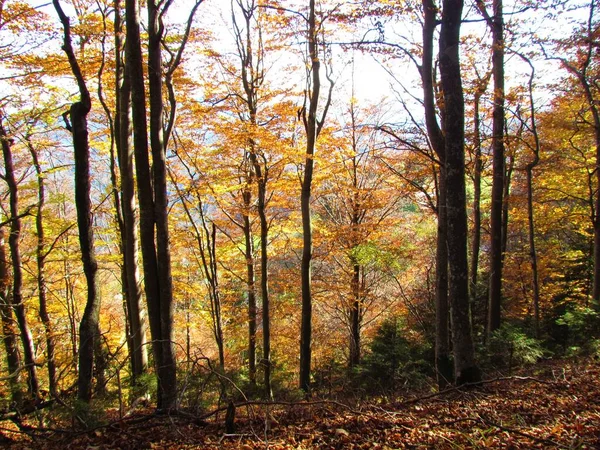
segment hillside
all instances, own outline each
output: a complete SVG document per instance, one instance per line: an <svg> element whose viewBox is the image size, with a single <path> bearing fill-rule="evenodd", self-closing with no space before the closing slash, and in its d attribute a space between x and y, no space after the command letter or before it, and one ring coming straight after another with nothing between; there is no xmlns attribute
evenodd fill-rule
<svg viewBox="0 0 600 450"><path fill-rule="evenodd" d="M265 413L268 406L259 402L238 404L234 433L225 433L225 412L208 411L201 416L184 413L168 416L156 416L147 411L138 411L123 420L116 420L87 432L78 432L67 429L43 429L22 427L19 433L9 433L5 420L2 430L7 448L20 449L28 448L61 449L67 448L110 449L140 448L183 449L298 449L321 448L330 449L461 448L600 448L600 363L596 360L545 362L513 376L501 376L465 389L451 389L441 393L417 394L351 404L349 400L313 400L307 403L276 403L268 405L271 417L270 431L265 432Z"/></svg>

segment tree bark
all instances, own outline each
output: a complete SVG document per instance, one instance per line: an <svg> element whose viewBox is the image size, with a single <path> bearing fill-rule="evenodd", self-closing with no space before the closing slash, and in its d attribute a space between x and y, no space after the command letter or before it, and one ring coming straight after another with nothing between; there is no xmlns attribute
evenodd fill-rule
<svg viewBox="0 0 600 450"><path fill-rule="evenodd" d="M115 132L121 187L122 230L121 237L123 253L124 289L129 328L130 354L133 383L147 371L148 361L146 343L146 325L143 317L142 292L139 277L137 220L136 213L133 159L133 149L131 143L131 88L129 71L122 58L122 53L124 46L122 37L121 8L120 0L115 0L115 18L116 84L117 97L115 123Z"/></svg>
<svg viewBox="0 0 600 450"><path fill-rule="evenodd" d="M150 170L148 138L148 128L146 120L146 100L137 0L126 0L126 20L127 24L126 47L127 63L131 86L132 118L134 133L134 151L140 213L140 242L143 260L144 282L149 318L155 369L158 381L157 390L157 405L159 410L169 410L176 407L176 370L172 342L172 298L170 268L170 256L168 252L168 233L166 221L166 184L164 180L165 162L164 150L161 144L162 104L161 89L155 85L161 82L160 55L160 37L158 31L158 14L156 3L149 4L149 49L152 48L149 65L149 73L151 89L151 122L153 150L153 171ZM157 193L155 198L153 186Z"/></svg>
<svg viewBox="0 0 600 450"><path fill-rule="evenodd" d="M5 168L5 180L8 186L9 192L10 215L11 219L10 224L9 246L13 271L13 282L11 299L14 312L20 332L20 336L23 349L23 357L28 376L27 381L29 395L33 398L39 398L39 385L35 363L35 353L32 335L28 324L22 291L23 279L21 256L19 242L21 231L21 221L19 217L19 196L12 155L12 146L2 123L0 123L0 136Z"/></svg>
<svg viewBox="0 0 600 450"><path fill-rule="evenodd" d="M169 243L166 150L164 146L163 125L164 102L162 91L162 68L161 43L164 33L159 5L155 0L149 0L148 5L148 64L150 119L150 138L153 164L152 168L154 195L154 211L156 239L157 270L159 281L160 342L162 348L161 364L158 368L158 374L162 381L164 408L168 410L176 407L177 394L176 389L176 364L173 339L173 293L170 250Z"/></svg>
<svg viewBox="0 0 600 450"><path fill-rule="evenodd" d="M250 217L249 212L251 205L251 193L248 186L242 194L244 203L243 226L245 245L246 273L246 292L248 304L248 358L249 380L252 385L256 385L256 341L257 311L254 263L254 248Z"/></svg>
<svg viewBox="0 0 600 450"><path fill-rule="evenodd" d="M89 403L92 397L92 384L94 361L94 351L99 345L96 341L100 339L98 332L99 328L100 299L97 281L97 265L94 246L93 219L90 197L91 180L90 175L88 131L87 126L87 116L91 109L91 98L71 44L70 26L69 19L64 13L58 0L52 0L64 28L64 39L63 48L68 58L73 74L76 78L80 94L80 101L73 103L68 114L70 118L70 125L67 119L67 115L63 115L67 123L67 127L72 134L75 157L75 198L80 245L82 256L83 268L87 284L87 299L85 309L80 322L79 368L78 387L78 398L83 401ZM96 357L100 356L96 350Z"/></svg>
<svg viewBox="0 0 600 450"><path fill-rule="evenodd" d="M435 102L433 72L433 40L437 17L437 7L434 0L423 0L424 21L423 26L423 50L421 70L421 77L424 96L424 104L426 125L429 141L439 161L439 175L437 199L437 232L435 297L436 311L436 337L435 348L438 386L441 390L453 380L452 365L450 357L448 287L447 213L446 203L445 141L437 119Z"/></svg>
<svg viewBox="0 0 600 450"><path fill-rule="evenodd" d="M469 309L467 243L467 227L464 156L464 105L459 56L459 45L463 0L444 0L441 24L439 51L439 63L444 102L443 127L445 134L447 236L448 253L453 256L449 261L449 299L451 307L452 333L455 380L458 385L480 379L480 372L475 363Z"/></svg>
<svg viewBox="0 0 600 450"><path fill-rule="evenodd" d="M487 333L491 334L501 326L502 276L502 261L503 197L505 186L504 128L505 124L504 103L504 32L502 0L493 0L493 16L489 16L482 0L478 0L478 5L492 32L492 68L494 80L493 131L492 139L493 155L493 174L491 200L490 229L490 277Z"/></svg>
<svg viewBox="0 0 600 450"><path fill-rule="evenodd" d="M37 279L39 310L39 316L44 326L46 342L46 351L49 387L49 393L53 396L58 395L57 384L55 354L55 341L52 321L48 311L47 302L47 288L45 278L45 264L47 255L45 247L45 232L43 219L43 215L46 197L45 194L45 176L40 165L37 151L29 141L28 143L30 152L36 172L38 180L38 207L36 215L36 221L37 243L36 251L37 269Z"/></svg>
<svg viewBox="0 0 600 450"><path fill-rule="evenodd" d="M2 322L2 334L3 342L6 354L7 365L11 395L11 400L17 405L21 403L23 394L20 385L22 380L21 371L21 357L18 349L16 325L13 316L9 271L5 248L4 228L0 228L0 314Z"/></svg>
<svg viewBox="0 0 600 450"><path fill-rule="evenodd" d="M299 383L300 387L307 395L310 391L311 355L312 323L312 294L311 290L312 282L311 278L312 246L311 201L312 183L314 168L314 157L317 135L317 110L321 86L320 73L320 63L318 51L315 6L315 0L310 0L309 5L308 30L308 41L309 57L311 62L312 88L310 94L308 114L304 113L304 122L306 134L306 155L301 194L301 206L303 247L301 265L301 281L302 303L300 349L300 368Z"/></svg>

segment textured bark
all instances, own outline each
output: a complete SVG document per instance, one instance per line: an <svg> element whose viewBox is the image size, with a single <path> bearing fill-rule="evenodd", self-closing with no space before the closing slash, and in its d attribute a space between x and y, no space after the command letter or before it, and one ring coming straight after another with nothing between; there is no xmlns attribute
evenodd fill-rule
<svg viewBox="0 0 600 450"><path fill-rule="evenodd" d="M480 372L475 363L469 309L467 243L467 227L464 154L464 105L459 56L459 43L463 0L444 0L441 24L439 60L441 80L444 99L444 119L446 175L447 239L448 253L453 256L449 261L449 299L451 307L452 331L452 338L454 354L454 368L456 383L461 384L480 379Z"/></svg>
<svg viewBox="0 0 600 450"><path fill-rule="evenodd" d="M21 357L18 348L18 334L13 314L11 297L10 278L8 264L5 248L4 228L0 228L0 314L2 322L2 336L6 357L11 395L11 399L15 404L20 404L22 400L22 393L20 384L22 380L21 371Z"/></svg>
<svg viewBox="0 0 600 450"><path fill-rule="evenodd" d="M138 241L133 162L133 149L131 143L131 89L129 72L123 61L122 55L123 45L120 14L121 10L120 0L115 0L116 13L115 26L116 68L116 85L117 95L115 125L115 134L120 176L120 185L122 217L121 237L123 254L124 289L129 330L130 354L133 383L141 375L147 371L148 362L146 340L146 324L143 318L142 293L139 277L138 248Z"/></svg>
<svg viewBox="0 0 600 450"><path fill-rule="evenodd" d="M437 220L436 277L435 293L436 315L436 341L435 345L436 367L439 388L442 389L452 381L453 377L450 354L448 287L448 262L447 233L445 152L444 137L437 120L435 102L433 72L433 39L437 18L437 6L433 0L423 0L424 19L423 28L423 52L421 70L421 77L424 96L424 102L426 125L429 141L437 156L440 165L437 198Z"/></svg>
<svg viewBox="0 0 600 450"><path fill-rule="evenodd" d="M306 155L301 194L301 206L303 246L301 265L301 281L302 303L300 349L300 367L299 386L307 395L310 391L312 320L312 294L311 290L312 282L311 278L312 248L311 199L313 174L314 170L314 157L317 135L317 110L321 86L320 73L320 62L318 52L315 7L315 0L310 0L309 4L308 31L308 45L311 68L312 82L308 110L308 114L303 115L306 134Z"/></svg>
<svg viewBox="0 0 600 450"><path fill-rule="evenodd" d="M149 89L150 119L150 137L152 157L152 168L154 195L154 210L157 268L159 287L160 343L162 350L161 362L157 369L162 385L163 407L168 410L176 407L177 394L176 389L176 364L173 337L173 293L169 239L166 152L164 145L163 126L164 103L162 88L162 66L161 45L164 29L160 18L159 3L154 0L149 0L148 5L148 67Z"/></svg>
<svg viewBox="0 0 600 450"><path fill-rule="evenodd" d="M99 346L96 340L101 339L98 334L99 324L100 300L97 282L97 265L94 246L93 219L90 197L90 184L89 148L87 122L87 115L91 109L91 102L90 95L72 47L71 40L69 19L64 13L58 0L52 0L64 28L64 39L63 48L68 58L72 72L77 81L80 94L80 101L73 103L68 114L71 122L67 126L73 137L73 144L75 156L75 200L77 212L77 219L83 268L87 284L87 299L86 304L79 328L80 339L79 352L78 397L81 401L90 402L92 395L92 385L94 361L94 352ZM97 358L102 356L96 352Z"/></svg>
<svg viewBox="0 0 600 450"><path fill-rule="evenodd" d="M11 144L2 123L0 123L0 136L5 168L5 180L8 186L9 192L10 215L11 219L10 226L9 244L13 275L12 293L11 297L12 305L19 329L21 342L23 347L23 358L27 374L28 395L36 399L39 395L39 385L35 363L35 353L32 335L28 324L22 291L23 277L19 242L21 231L21 222L19 214L19 195L13 162Z"/></svg>
<svg viewBox="0 0 600 450"><path fill-rule="evenodd" d="M30 152L36 172L38 180L38 209L36 215L36 221L37 243L36 251L37 269L37 279L39 310L39 315L44 327L46 343L46 352L49 387L49 392L53 396L58 394L57 385L55 354L55 341L52 321L47 306L47 288L45 278L45 264L47 255L45 247L45 233L43 217L46 196L45 195L45 176L40 165L37 152L31 143L28 143Z"/></svg>
<svg viewBox="0 0 600 450"><path fill-rule="evenodd" d="M251 193L248 189L243 192L244 211L243 218L243 228L245 244L246 274L246 293L248 305L248 358L249 380L252 385L256 385L256 338L257 316L257 310L255 280L254 247L249 211L251 206Z"/></svg>
<svg viewBox="0 0 600 450"><path fill-rule="evenodd" d="M491 75L490 71L485 77L481 78L474 94L473 129L473 139L474 143L473 158L473 188L474 192L473 205L473 228L471 250L470 283L471 293L471 301L474 305L477 295L476 291L478 280L479 258L481 242L481 183L483 167L481 147L481 130L480 107L481 97L486 91Z"/></svg>
<svg viewBox="0 0 600 450"><path fill-rule="evenodd" d="M494 82L494 93L492 142L493 154L493 174L491 198L490 231L490 277L487 333L492 333L500 327L501 321L502 277L502 265L503 259L502 240L503 218L503 201L505 186L504 127L505 123L504 100L504 38L503 9L502 0L493 0L493 16L489 15L483 2L478 0L477 3L492 33L492 67Z"/></svg>
<svg viewBox="0 0 600 450"><path fill-rule="evenodd" d="M263 357L261 361L264 371L264 391L266 399L272 398L271 377L270 304L268 275L268 240L269 226L266 213L267 201L268 166L254 139L251 135L248 139L248 154L252 166L250 178L257 183L257 212L260 224L260 270L261 274L260 285L260 292L262 303ZM237 1L244 17L245 33L238 26L234 16L234 23L241 66L241 79L245 95L244 100L246 104L249 121L252 129L256 129L257 125L258 104L259 92L265 79L265 72L263 64L264 56L264 50L261 37L257 49L253 48L252 33L252 20L257 7L253 1L245 3ZM249 333L251 338L254 333L251 329L253 320L249 302ZM260 28L257 35L261 35ZM248 274L251 269L248 265Z"/></svg>
<svg viewBox="0 0 600 450"><path fill-rule="evenodd" d="M151 87L151 122L153 150L153 171L150 170L148 138L148 128L146 120L146 99L137 1L133 0L126 0L126 20L127 24L126 45L127 65L131 84L132 118L134 133L134 149L140 216L140 245L143 259L144 285L148 310L155 370L158 379L157 392L157 405L160 410L169 410L176 407L176 369L171 337L172 311L172 292L168 292L172 282L170 275L170 260L168 252L168 231L166 227L166 205L165 160L160 131L162 120L162 98L158 99L162 90L155 85L161 82L160 57L160 39L157 35L157 9L154 3L148 5L150 22L149 27L149 49L152 48L149 65L149 75ZM153 186L158 194L156 199ZM161 261L159 267L159 258L166 258Z"/></svg>

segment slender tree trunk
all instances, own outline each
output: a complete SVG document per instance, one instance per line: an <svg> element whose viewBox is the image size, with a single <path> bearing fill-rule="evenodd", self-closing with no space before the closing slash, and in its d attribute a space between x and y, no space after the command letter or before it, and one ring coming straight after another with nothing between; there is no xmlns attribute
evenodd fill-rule
<svg viewBox="0 0 600 450"><path fill-rule="evenodd" d="M163 36L163 26L160 22L159 4L154 0L149 0L148 5L148 64L150 119L150 138L153 164L152 168L154 195L154 215L156 230L156 244L157 270L159 282L160 343L162 347L161 363L157 370L162 382L162 392L164 403L164 408L168 410L176 407L177 397L176 386L176 364L173 339L173 294L169 240L166 150L164 146L163 125L164 102L162 92L162 73L161 40Z"/></svg>
<svg viewBox="0 0 600 450"><path fill-rule="evenodd" d="M464 104L459 57L459 46L463 0L444 0L441 24L439 60L442 88L444 95L444 112L443 116L445 137L447 232L448 253L453 256L449 261L449 297L451 309L455 380L459 385L480 379L480 372L475 363L469 309L467 245L467 226L464 153Z"/></svg>
<svg viewBox="0 0 600 450"><path fill-rule="evenodd" d="M18 342L16 325L13 316L10 282L10 278L5 248L4 228L0 228L0 314L2 322L2 335L4 347L6 354L7 365L11 395L11 400L18 405L21 403L23 394L21 390L21 358L18 348Z"/></svg>
<svg viewBox="0 0 600 450"><path fill-rule="evenodd" d="M474 192L473 205L473 229L471 251L470 281L471 293L471 303L474 304L477 298L477 290L480 248L481 242L481 180L483 167L481 147L481 136L480 103L481 97L486 90L489 78L483 78L475 93L474 102L474 118L473 131L474 135L473 188Z"/></svg>
<svg viewBox="0 0 600 450"><path fill-rule="evenodd" d="M153 169L151 174L150 168L148 140L148 129L146 121L146 99L137 0L126 0L126 11L127 33L126 45L127 65L130 77L132 106L132 120L134 132L134 150L140 212L140 241L143 260L144 284L148 309L155 369L158 380L157 393L159 410L169 410L176 407L176 375L171 333L172 313L172 293L168 292L172 282L170 275L170 260L168 252L168 231L166 227L166 184L163 179L165 167L165 158L161 143L162 104L161 89L155 85L160 82L160 39L157 35L158 12L155 3L149 4L149 32L151 36L149 46L152 50L150 57L149 72L151 91L151 120L153 151ZM160 224L155 237L155 221ZM158 193L155 198L153 187ZM161 249L157 255L157 247ZM161 298L164 293L167 297Z"/></svg>
<svg viewBox="0 0 600 450"><path fill-rule="evenodd" d="M45 176L40 165L37 152L30 143L28 143L30 152L36 172L38 180L38 208L36 216L37 247L36 249L37 271L37 280L39 307L39 316L44 326L46 342L46 349L49 389L50 394L54 396L58 394L57 384L55 354L55 344L53 326L48 310L47 303L47 288L45 278L45 264L47 255L45 248L45 232L43 219L43 215L45 203L45 185L44 180Z"/></svg>
<svg viewBox="0 0 600 450"><path fill-rule="evenodd" d="M320 62L318 52L315 7L315 0L310 0L310 8L308 22L308 37L309 57L311 62L312 90L310 94L308 115L305 119L306 141L306 156L301 194L301 207L303 242L303 247L301 265L301 281L302 301L299 386L307 395L310 391L311 355L312 321L312 311L311 272L312 250L311 197L314 166L314 157L317 135L317 110L321 85L320 74Z"/></svg>
<svg viewBox="0 0 600 450"><path fill-rule="evenodd" d="M491 245L490 250L490 283L488 317L488 333L492 333L500 327L501 321L502 275L502 238L503 220L502 216L505 179L504 130L505 121L504 112L504 33L502 0L493 0L493 17L487 17L489 25L492 31L493 43L492 59L494 84L493 131L492 141L493 153L493 162L492 201L490 220Z"/></svg>
<svg viewBox="0 0 600 450"><path fill-rule="evenodd" d="M361 266L357 263L352 263L352 270L351 288L352 296L352 303L350 311L350 353L349 364L351 368L359 365L361 356L360 347L360 339L361 317L362 313L361 309L362 298L360 282L360 272Z"/></svg>
<svg viewBox="0 0 600 450"><path fill-rule="evenodd" d="M79 331L80 337L79 358L78 399L89 403L92 397L92 384L94 360L94 350L99 348L99 324L100 302L99 291L97 281L97 265L94 246L93 219L90 197L91 182L90 175L88 131L87 126L87 115L91 109L91 98L71 44L70 28L69 19L64 13L58 0L52 0L64 28L64 42L63 49L68 57L72 72L76 79L80 93L80 101L73 103L68 114L70 118L70 125L65 114L66 127L72 132L75 157L75 198L80 245L82 256L83 268L87 283L87 299L85 309L80 324Z"/></svg>
<svg viewBox="0 0 600 450"><path fill-rule="evenodd" d="M115 130L121 185L122 230L121 239L123 246L123 265L126 308L129 326L129 338L131 345L130 353L133 383L135 384L136 379L147 371L148 361L146 343L146 326L142 314L143 309L141 285L139 279L138 250L138 242L133 161L133 149L131 143L131 88L129 72L123 61L122 55L123 47L120 0L115 0L115 7L116 87L117 95L115 125Z"/></svg>
<svg viewBox="0 0 600 450"><path fill-rule="evenodd" d="M530 129L532 133L534 141L533 152L533 160L526 166L528 218L529 245L532 276L533 299L534 315L534 323L535 335L538 340L541 336L540 325L540 294L538 272L538 265L535 238L534 203L533 202L533 172L535 168L539 163L540 142L537 130L537 124L535 106L533 95L533 84L535 76L535 68L529 59L520 54L519 55L530 67L531 71L528 84L528 88L530 112Z"/></svg>
<svg viewBox="0 0 600 450"><path fill-rule="evenodd" d="M5 180L8 186L9 192L10 213L11 221L9 243L13 273L12 304L19 328L21 341L23 346L23 355L27 373L28 393L33 398L39 398L39 385L35 363L35 353L32 335L28 324L22 291L23 279L19 242L21 231L21 221L19 217L19 197L13 162L11 144L3 126L0 122L0 136L5 168Z"/></svg>
<svg viewBox="0 0 600 450"><path fill-rule="evenodd" d="M252 385L256 385L256 338L257 316L257 310L255 286L254 253L254 248L252 232L249 214L251 203L251 194L249 185L242 194L244 203L243 226L245 245L246 273L246 292L248 304L248 358L249 380Z"/></svg>
<svg viewBox="0 0 600 450"><path fill-rule="evenodd" d="M505 180L503 195L502 216L501 241L501 261L504 265L504 259L507 251L509 216L509 206L510 190L515 160L514 156L510 155L508 158L508 163L506 167Z"/></svg>
<svg viewBox="0 0 600 450"><path fill-rule="evenodd" d="M444 138L437 120L435 102L433 72L433 40L437 17L437 6L433 0L423 0L424 19L423 28L423 51L421 71L421 77L423 89L426 126L429 139L439 161L439 176L437 202L437 220L436 278L435 293L436 315L436 341L435 345L436 367L439 388L443 390L453 378L452 367L450 356L449 324L448 285L447 213L446 206L446 194L445 145Z"/></svg>

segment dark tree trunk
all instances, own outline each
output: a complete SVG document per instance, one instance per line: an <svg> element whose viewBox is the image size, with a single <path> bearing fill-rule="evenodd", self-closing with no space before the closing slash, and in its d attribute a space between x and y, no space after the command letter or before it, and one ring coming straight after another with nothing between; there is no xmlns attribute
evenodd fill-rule
<svg viewBox="0 0 600 450"><path fill-rule="evenodd" d="M349 362L350 368L358 366L361 360L360 342L361 338L360 329L361 331L362 303L362 296L360 282L360 272L361 266L357 263L352 263L352 270L351 288L352 296L352 302L350 310L350 347Z"/></svg>
<svg viewBox="0 0 600 450"><path fill-rule="evenodd" d="M492 333L500 327L501 321L502 275L502 260L503 198L505 182L504 127L505 126L504 101L504 33L502 0L493 0L493 17L489 16L482 1L478 1L479 6L492 32L492 67L494 82L493 131L492 141L493 153L493 175L491 199L490 230L490 277L487 333Z"/></svg>
<svg viewBox="0 0 600 450"><path fill-rule="evenodd" d="M481 96L485 93L491 74L487 74L484 78L480 79L474 95L473 130L473 139L474 143L473 158L473 188L474 192L473 205L473 231L472 235L470 276L471 298L471 303L474 304L477 298L477 290L480 248L481 242L481 182L483 167L481 147L481 131L480 106Z"/></svg>
<svg viewBox="0 0 600 450"><path fill-rule="evenodd" d="M257 309L255 283L254 258L254 246L249 212L251 205L251 193L248 188L243 193L244 208L243 221L243 228L245 243L246 273L246 289L248 305L248 358L249 380L252 385L256 385L256 338L257 316Z"/></svg>
<svg viewBox="0 0 600 450"><path fill-rule="evenodd" d="M436 367L439 388L443 389L453 379L452 366L450 358L449 329L448 280L447 218L446 203L445 145L444 138L437 120L434 91L433 68L433 40L437 19L437 6L433 0L423 0L424 19L423 28L423 51L421 71L421 77L424 96L424 103L426 124L429 140L439 162L439 177L437 199L437 220L436 278L435 293L436 315L436 341L435 345Z"/></svg>
<svg viewBox="0 0 600 450"><path fill-rule="evenodd" d="M481 374L475 363L469 309L467 243L467 226L464 153L464 104L459 57L459 46L463 0L444 0L441 24L439 60L442 88L444 95L444 112L443 116L445 137L447 232L448 253L453 256L449 260L449 297L451 308L452 330L452 338L454 353L454 367L456 383L461 384L478 380Z"/></svg>
<svg viewBox="0 0 600 450"><path fill-rule="evenodd" d="M22 380L21 371L21 358L18 348L18 342L16 325L13 316L10 282L10 278L5 248L4 228L0 228L0 312L2 323L2 334L4 347L6 354L7 365L11 395L11 400L17 405L21 403L23 394L20 385Z"/></svg>
<svg viewBox="0 0 600 450"><path fill-rule="evenodd" d="M156 247L158 282L159 286L160 343L162 347L160 365L157 367L162 386L163 408L167 410L176 407L177 396L176 387L176 364L173 339L173 294L169 240L166 150L164 146L163 125L164 102L162 92L162 71L161 43L164 33L159 5L155 0L149 0L148 5L148 64L150 119L150 138L153 164L152 168L154 195L154 217L156 229Z"/></svg>
<svg viewBox="0 0 600 450"><path fill-rule="evenodd" d="M301 265L301 281L302 303L300 349L300 363L299 386L307 395L310 391L311 355L312 323L312 311L311 272L312 250L311 199L313 172L314 168L314 157L317 135L317 110L321 86L320 73L320 63L318 51L315 6L315 0L309 0L310 9L308 20L308 45L312 79L308 114L304 113L304 122L306 134L306 155L301 194L301 207L303 242L303 247Z"/></svg>
<svg viewBox="0 0 600 450"><path fill-rule="evenodd" d="M72 132L75 157L75 198L80 245L82 256L83 268L87 284L87 303L80 324L79 331L80 335L79 358L78 399L89 403L92 397L92 384L94 361L94 350L101 346L97 342L100 338L98 333L99 327L100 300L97 282L97 265L94 246L93 219L90 197L90 184L89 148L87 122L87 115L91 108L91 102L90 95L72 47L71 40L69 19L64 13L58 0L52 0L64 28L64 38L63 49L68 57L72 72L76 79L80 93L80 101L73 103L69 111L70 125L66 119L68 129Z"/></svg>
<svg viewBox="0 0 600 450"><path fill-rule="evenodd" d="M120 174L121 188L122 228L121 236L123 255L124 288L129 331L130 353L133 383L135 384L137 378L147 371L148 362L146 344L146 326L142 316L142 292L139 278L137 222L136 213L133 159L133 149L131 145L131 88L129 72L123 61L122 54L123 48L122 29L120 16L121 12L120 0L116 0L115 5L116 12L115 27L116 67L116 87L117 95L115 125L115 134Z"/></svg>
<svg viewBox="0 0 600 450"><path fill-rule="evenodd" d="M28 377L28 393L33 398L39 398L39 383L37 377L35 362L35 353L32 335L28 324L22 291L23 278L19 242L21 231L21 222L19 214L19 202L18 187L15 175L12 154L11 143L2 124L0 122L0 136L5 168L5 178L9 191L10 215L10 229L9 244L13 271L12 304L19 328L21 341L23 348L23 357Z"/></svg>
<svg viewBox="0 0 600 450"><path fill-rule="evenodd" d="M45 264L47 255L45 247L45 232L43 219L43 215L45 203L45 185L44 180L45 176L40 165L37 152L31 143L28 143L30 152L36 172L38 180L38 208L36 216L37 247L36 249L37 271L37 280L39 307L39 315L44 327L46 342L46 351L49 387L49 393L53 396L58 395L57 384L55 354L55 341L52 321L48 311L47 302L47 288L45 278Z"/></svg>
<svg viewBox="0 0 600 450"><path fill-rule="evenodd" d="M168 233L166 227L166 185L163 181L165 166L165 159L160 137L161 131L156 128L161 124L162 98L157 100L161 93L156 88L157 79L160 84L160 63L156 59L160 60L160 52L156 50L160 43L160 37L157 41L157 12L155 3L149 4L150 31L151 36L149 45L152 49L149 66L149 74L152 86L151 101L153 156L153 171L150 170L148 138L148 129L146 121L146 99L137 0L126 0L126 9L127 35L126 44L127 66L131 84L132 118L134 133L134 151L140 213L140 242L143 260L144 284L148 309L155 369L158 381L157 394L159 410L168 410L176 407L176 372L171 335L172 293L167 293L172 282L170 275L170 261L168 253ZM155 221L161 223L157 232L155 246ZM154 199L153 182L158 194ZM159 270L158 257L163 258ZM169 295L164 299L160 297L165 293ZM157 247L162 249L157 256Z"/></svg>

